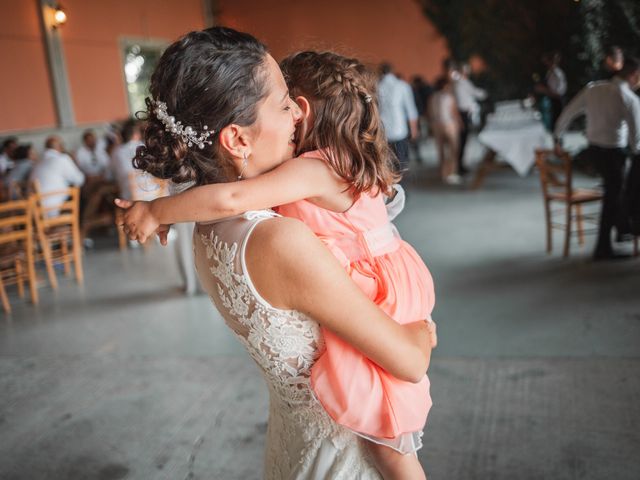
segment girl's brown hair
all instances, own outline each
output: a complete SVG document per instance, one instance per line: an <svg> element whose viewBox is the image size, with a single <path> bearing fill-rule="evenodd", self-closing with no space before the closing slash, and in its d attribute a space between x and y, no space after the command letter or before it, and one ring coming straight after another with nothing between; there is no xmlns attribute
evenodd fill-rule
<svg viewBox="0 0 640 480"><path fill-rule="evenodd" d="M304 96L310 101L314 121L300 148L302 152L317 149L325 149L330 164L337 174L351 185L355 194L376 190L386 193L400 177L394 170L394 156L387 143L379 113L376 95L377 77L356 59L349 58L330 52L318 52L306 51L286 57L280 64L292 96Z"/></svg>

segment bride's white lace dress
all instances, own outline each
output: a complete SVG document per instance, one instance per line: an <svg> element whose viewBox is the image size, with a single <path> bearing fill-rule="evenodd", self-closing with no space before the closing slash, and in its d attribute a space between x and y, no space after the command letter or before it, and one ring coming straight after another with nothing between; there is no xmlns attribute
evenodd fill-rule
<svg viewBox="0 0 640 480"><path fill-rule="evenodd" d="M269 211L258 211L218 222L196 225L194 232L194 252L196 268L203 287L219 311L262 371L269 389L270 405L266 444L264 477L268 480L325 480L377 480L381 478L369 460L362 442L356 435L333 422L313 396L309 383L310 369L323 348L319 324L298 311L274 308L260 296L253 285L245 267L244 254L246 242L256 224L276 215Z"/></svg>

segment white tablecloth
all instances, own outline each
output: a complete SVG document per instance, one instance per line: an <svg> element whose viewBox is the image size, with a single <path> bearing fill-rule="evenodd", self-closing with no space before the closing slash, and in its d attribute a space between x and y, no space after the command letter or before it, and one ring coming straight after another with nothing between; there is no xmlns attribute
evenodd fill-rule
<svg viewBox="0 0 640 480"><path fill-rule="evenodd" d="M532 119L524 121L515 121L510 124L503 122L496 124L489 123L479 134L478 139L483 145L497 153L499 157L509 163L520 176L526 176L535 162L535 150L542 148L553 148L553 139L539 120Z"/></svg>

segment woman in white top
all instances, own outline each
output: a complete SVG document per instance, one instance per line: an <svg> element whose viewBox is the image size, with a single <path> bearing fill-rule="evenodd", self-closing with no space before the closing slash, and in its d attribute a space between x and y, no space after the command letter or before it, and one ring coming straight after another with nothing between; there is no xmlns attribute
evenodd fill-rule
<svg viewBox="0 0 640 480"><path fill-rule="evenodd" d="M263 210L212 223L197 225L194 234L195 261L202 285L226 321L262 371L271 395L266 450L265 477L270 480L380 479L357 436L333 422L313 395L309 381L311 367L323 348L320 326L330 329L399 379L418 382L423 376L429 361L429 330L425 321L400 326L376 307L351 280L336 259L303 223ZM260 175L293 157L300 112L290 95L278 65L260 42L251 36L221 26L186 35L166 49L152 77L144 148L136 154L135 165L152 174L178 182L213 183Z"/></svg>
<svg viewBox="0 0 640 480"><path fill-rule="evenodd" d="M441 178L446 184L461 184L461 177L456 173L460 133L462 123L454 94L451 80L447 77L441 77L436 83L436 92L431 96L428 109L430 122L434 135L438 151Z"/></svg>

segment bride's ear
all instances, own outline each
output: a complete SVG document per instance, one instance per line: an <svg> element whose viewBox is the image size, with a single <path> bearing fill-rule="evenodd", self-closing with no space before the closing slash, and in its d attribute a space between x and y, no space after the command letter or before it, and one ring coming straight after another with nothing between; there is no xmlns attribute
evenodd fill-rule
<svg viewBox="0 0 640 480"><path fill-rule="evenodd" d="M250 155L250 142L248 133L245 128L234 124L230 124L223 128L218 135L220 146L232 157L241 159Z"/></svg>

